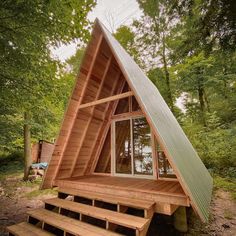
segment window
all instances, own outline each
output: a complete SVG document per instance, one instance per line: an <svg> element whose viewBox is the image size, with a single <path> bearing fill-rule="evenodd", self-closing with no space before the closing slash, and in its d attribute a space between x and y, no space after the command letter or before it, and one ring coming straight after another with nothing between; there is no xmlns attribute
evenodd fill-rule
<svg viewBox="0 0 236 236"><path fill-rule="evenodd" d="M151 135L150 128L145 118L141 117L142 118L135 118L117 121L115 121L115 161L114 159L115 167L115 174L126 174L134 176L135 175L153 175L152 151L151 144Z"/></svg>
<svg viewBox="0 0 236 236"><path fill-rule="evenodd" d="M134 170L134 174L138 174L151 175L153 174L152 161L152 156L151 139L151 135L150 128L145 118L138 118L136 119L132 119L133 140L133 146Z"/></svg>
<svg viewBox="0 0 236 236"><path fill-rule="evenodd" d="M159 177L174 178L176 178L176 176L173 169L170 164L168 160L165 155L164 151L162 150L161 149L159 144L157 147L158 169L158 173Z"/></svg>
<svg viewBox="0 0 236 236"><path fill-rule="evenodd" d="M116 158L116 162L115 166L116 166L115 172L118 173L126 174L130 174L132 173L132 169L131 146L131 141L130 124L130 120L123 120L121 121L117 121L116 124L115 148Z"/></svg>

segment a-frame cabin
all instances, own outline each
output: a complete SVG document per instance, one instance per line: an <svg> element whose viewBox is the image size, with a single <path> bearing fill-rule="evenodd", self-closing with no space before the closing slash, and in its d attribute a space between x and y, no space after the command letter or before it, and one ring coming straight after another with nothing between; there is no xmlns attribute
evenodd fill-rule
<svg viewBox="0 0 236 236"><path fill-rule="evenodd" d="M87 47L80 69L74 90L69 103L43 183L41 188L50 188L58 185L58 198L47 200L45 204L45 208L29 212L29 223L38 224L45 230L50 230L50 226L67 235L117 235L121 227L129 228L139 235L146 235L150 221L154 212L171 215L180 208L191 206L203 222L207 221L212 189L212 179L210 175L163 99L157 89L133 60L111 34L97 19L92 34L91 40ZM142 210L143 217L130 215L130 208ZM93 218L97 219L104 228L102 229L90 224ZM78 214L78 220L68 218L71 212ZM73 196L73 202L65 199L68 195ZM14 231L10 226L9 231L14 235Z"/></svg>

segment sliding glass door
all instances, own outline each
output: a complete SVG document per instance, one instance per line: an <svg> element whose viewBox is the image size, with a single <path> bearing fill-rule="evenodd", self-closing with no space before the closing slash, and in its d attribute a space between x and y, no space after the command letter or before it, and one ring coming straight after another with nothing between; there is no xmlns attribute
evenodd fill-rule
<svg viewBox="0 0 236 236"><path fill-rule="evenodd" d="M132 160L131 155L132 157L131 150L131 139L130 124L130 120L124 120L120 121L115 122L115 134L116 132L115 141L115 157L116 155L115 162L115 171L116 173L125 174L132 174Z"/></svg>
<svg viewBox="0 0 236 236"><path fill-rule="evenodd" d="M114 162L113 160L114 168L114 175L127 175L140 177L143 176L153 176L153 163L152 158L151 137L151 133L149 125L144 117L137 118L132 118L124 120L114 121L114 140L113 144L114 152Z"/></svg>

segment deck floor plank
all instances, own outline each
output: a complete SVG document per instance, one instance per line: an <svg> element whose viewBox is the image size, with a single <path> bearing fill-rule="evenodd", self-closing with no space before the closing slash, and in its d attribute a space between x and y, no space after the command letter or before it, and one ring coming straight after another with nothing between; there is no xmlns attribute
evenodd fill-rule
<svg viewBox="0 0 236 236"><path fill-rule="evenodd" d="M179 183L176 181L157 180L149 179L131 178L115 177L105 176L95 175L91 175L89 176L85 176L70 178L64 179L62 180L69 181L75 181L82 184L92 184L96 186L106 185L111 186L115 188L130 189L134 189L141 192L150 192L159 193L157 192L165 193L169 193L168 188L169 189L170 189L175 185L179 186L175 192L170 192L170 193L185 196L184 192L181 187Z"/></svg>

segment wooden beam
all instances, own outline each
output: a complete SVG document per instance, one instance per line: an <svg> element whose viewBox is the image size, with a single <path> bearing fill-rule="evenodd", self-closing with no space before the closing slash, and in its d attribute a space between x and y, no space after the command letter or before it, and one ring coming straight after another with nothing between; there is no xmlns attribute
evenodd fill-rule
<svg viewBox="0 0 236 236"><path fill-rule="evenodd" d="M86 174L90 174L94 172L103 146L110 126L111 121L111 117L113 114L115 109L116 109L118 102L118 100L116 100L113 105L112 103L108 104L104 112L104 121L98 133L97 139L96 143L93 148L92 157L94 157L95 158L91 158L87 166ZM121 73L119 73L116 79L116 83L113 86L111 93L112 95L115 91L117 86L119 86L118 88L118 92L122 92L123 86L124 88L125 81L123 82L119 85L119 81L120 79Z"/></svg>
<svg viewBox="0 0 236 236"><path fill-rule="evenodd" d="M79 109L86 108L92 106L93 106L104 103L113 101L128 97L132 96L134 95L132 91L128 91L130 92L127 92L116 95L101 99L95 101L80 105L79 108Z"/></svg>
<svg viewBox="0 0 236 236"><path fill-rule="evenodd" d="M65 140L60 156L59 162L54 173L53 174L52 181L54 181L57 177L61 164L63 156L67 146L69 140L72 133L73 127L74 127L76 118L79 112L79 106L82 102L89 80L92 73L93 68L99 51L103 39L103 35L101 34L100 34L95 50L91 63L89 69L86 79L80 98L78 102L78 106L76 109L76 115L74 116L74 120L72 121L70 126L69 128L69 132ZM71 98L70 101L71 103ZM76 89L76 86L75 87ZM66 114L65 115L66 117Z"/></svg>
<svg viewBox="0 0 236 236"><path fill-rule="evenodd" d="M158 165L157 150L157 145L155 136L153 131L151 127L150 130L151 128L151 141L152 151L153 167L153 173L156 179L158 179L159 173Z"/></svg>
<svg viewBox="0 0 236 236"><path fill-rule="evenodd" d="M110 118L113 120L122 120L126 118L135 117L144 116L143 112L141 111L135 111L131 112L128 112L115 115L114 115Z"/></svg>
<svg viewBox="0 0 236 236"><path fill-rule="evenodd" d="M72 176L74 171L74 169L76 165L80 151L82 147L84 140L86 136L87 132L92 120L94 111L95 110L95 106L93 106L91 110L91 115L88 120L85 128L83 132L83 134L80 140L80 145L76 153L76 157L74 158L72 166L70 172L70 176ZM102 91L103 85L105 81L105 79L107 75L108 71L112 61L112 56L111 54L106 65L100 85L96 95L96 98L94 99L98 99Z"/></svg>

